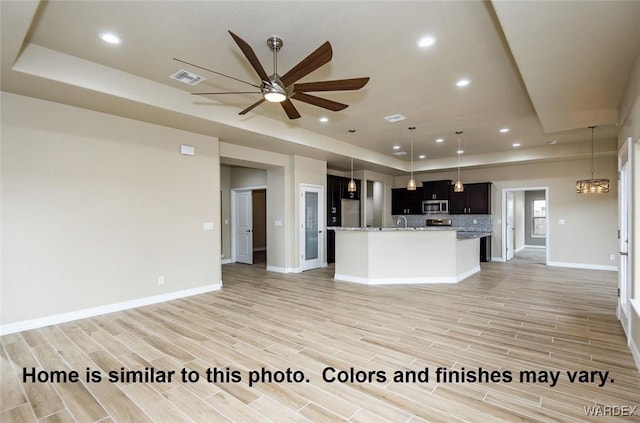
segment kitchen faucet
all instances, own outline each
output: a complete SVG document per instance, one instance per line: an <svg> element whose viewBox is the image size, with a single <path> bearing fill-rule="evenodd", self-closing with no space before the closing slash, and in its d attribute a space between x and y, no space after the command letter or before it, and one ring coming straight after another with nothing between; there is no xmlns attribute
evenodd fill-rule
<svg viewBox="0 0 640 423"><path fill-rule="evenodd" d="M402 216L399 216L396 222L396 227L399 227L402 219L404 222L404 226L402 227L407 228L408 226L408 224L406 216L400 215Z"/></svg>

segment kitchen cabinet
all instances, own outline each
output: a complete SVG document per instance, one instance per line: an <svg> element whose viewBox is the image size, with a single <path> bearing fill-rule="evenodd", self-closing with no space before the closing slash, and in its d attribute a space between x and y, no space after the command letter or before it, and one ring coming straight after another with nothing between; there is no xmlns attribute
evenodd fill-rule
<svg viewBox="0 0 640 423"><path fill-rule="evenodd" d="M326 220L327 227L332 226L342 226L342 200L347 199L360 200L361 186L361 180L355 179L357 190L355 193L348 192L348 185L350 178L331 175L327 175L327 199L326 203L327 207ZM331 263L335 262L335 232L330 229L327 233L327 262Z"/></svg>
<svg viewBox="0 0 640 423"><path fill-rule="evenodd" d="M418 187L415 191L410 191L405 188L400 188L392 189L392 215L399 215L422 214L422 206L423 196L422 187Z"/></svg>
<svg viewBox="0 0 640 423"><path fill-rule="evenodd" d="M491 214L491 182L475 183L464 184L464 191L460 193L454 192L452 184L449 189L449 214Z"/></svg>
<svg viewBox="0 0 640 423"><path fill-rule="evenodd" d="M327 226L341 226L341 210L342 180L343 178L335 176L329 175L327 177Z"/></svg>
<svg viewBox="0 0 640 423"><path fill-rule="evenodd" d="M451 184L452 180L441 180L437 181L422 181L423 197L424 200L449 200L449 188Z"/></svg>

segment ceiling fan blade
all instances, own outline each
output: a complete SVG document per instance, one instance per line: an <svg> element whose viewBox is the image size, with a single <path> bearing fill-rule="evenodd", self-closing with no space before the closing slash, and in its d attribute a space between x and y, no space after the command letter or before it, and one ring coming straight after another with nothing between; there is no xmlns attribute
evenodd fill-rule
<svg viewBox="0 0 640 423"><path fill-rule="evenodd" d="M333 91L350 90L358 90L368 83L370 77L358 78L313 82L294 84L294 92L298 93L303 92Z"/></svg>
<svg viewBox="0 0 640 423"><path fill-rule="evenodd" d="M269 77L264 69L261 64L255 53L249 44L239 37L232 32L228 31L235 41L240 48L243 53L262 81L270 81Z"/></svg>
<svg viewBox="0 0 640 423"><path fill-rule="evenodd" d="M287 87L330 61L332 57L332 49L330 43L327 41L308 56L296 65L283 76L280 78L285 87Z"/></svg>
<svg viewBox="0 0 640 423"><path fill-rule="evenodd" d="M266 100L264 99L265 98L261 99L240 112L239 111L239 115L243 115L247 113L253 109L254 108L261 104Z"/></svg>
<svg viewBox="0 0 640 423"><path fill-rule="evenodd" d="M293 104L290 99L287 99L279 104L283 105L282 106L284 110L290 119L297 119L301 117L301 116Z"/></svg>
<svg viewBox="0 0 640 423"><path fill-rule="evenodd" d="M238 81L255 87L260 89L260 86L240 79L227 75L221 73L208 68L191 63L177 58L173 58L173 60L207 71L218 75Z"/></svg>
<svg viewBox="0 0 640 423"><path fill-rule="evenodd" d="M327 109L333 111L339 111L344 109L348 107L348 105L330 100L302 93L296 93L291 97L297 100L313 105Z"/></svg>
<svg viewBox="0 0 640 423"><path fill-rule="evenodd" d="M261 92L257 92L253 91L254 92L207 92L191 93L191 95L215 95L234 94L262 94Z"/></svg>

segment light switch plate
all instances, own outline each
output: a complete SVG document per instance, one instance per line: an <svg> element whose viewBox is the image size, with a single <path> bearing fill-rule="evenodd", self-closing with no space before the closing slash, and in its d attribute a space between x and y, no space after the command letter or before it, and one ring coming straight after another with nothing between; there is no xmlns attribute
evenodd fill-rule
<svg viewBox="0 0 640 423"><path fill-rule="evenodd" d="M565 223L566 223L564 219L558 219L558 224L561 225L565 225Z"/></svg>
<svg viewBox="0 0 640 423"><path fill-rule="evenodd" d="M214 228L214 223L212 222L204 222L203 227L204 230L213 230Z"/></svg>
<svg viewBox="0 0 640 423"><path fill-rule="evenodd" d="M274 225L278 227L281 226L282 226L282 221L280 220L275 220L274 223Z"/></svg>

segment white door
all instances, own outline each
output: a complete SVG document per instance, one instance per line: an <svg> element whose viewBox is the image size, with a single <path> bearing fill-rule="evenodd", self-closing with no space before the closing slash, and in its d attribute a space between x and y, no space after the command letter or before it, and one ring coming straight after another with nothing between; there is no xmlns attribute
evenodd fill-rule
<svg viewBox="0 0 640 423"><path fill-rule="evenodd" d="M618 316L623 327L629 336L628 330L629 326L629 303L631 292L631 273L629 256L630 236L630 221L631 193L630 184L631 186L629 159L631 156L629 150L632 143L627 141L621 150L619 156L619 171L620 173L618 202L619 200L619 249L620 259L618 277Z"/></svg>
<svg viewBox="0 0 640 423"><path fill-rule="evenodd" d="M236 261L242 263L253 264L253 233L252 210L252 194L250 190L247 191L237 191L235 205L236 216L235 229L235 243L236 249L235 253Z"/></svg>
<svg viewBox="0 0 640 423"><path fill-rule="evenodd" d="M323 186L301 185L300 189L301 195L300 222L300 267L301 271L322 267L323 261L324 235L324 215L322 206L323 192Z"/></svg>
<svg viewBox="0 0 640 423"><path fill-rule="evenodd" d="M514 194L511 190L506 193L506 211L505 215L506 235L506 259L507 261L513 258L514 252L515 241L514 210Z"/></svg>

